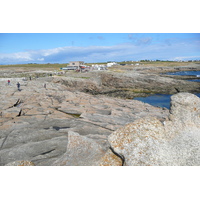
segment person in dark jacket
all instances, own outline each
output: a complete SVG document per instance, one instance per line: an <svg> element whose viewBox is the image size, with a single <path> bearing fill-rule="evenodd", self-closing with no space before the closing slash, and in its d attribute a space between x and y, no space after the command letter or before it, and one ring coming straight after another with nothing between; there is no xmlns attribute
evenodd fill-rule
<svg viewBox="0 0 200 200"><path fill-rule="evenodd" d="M19 92L20 90L20 83L18 81L17 85Z"/></svg>

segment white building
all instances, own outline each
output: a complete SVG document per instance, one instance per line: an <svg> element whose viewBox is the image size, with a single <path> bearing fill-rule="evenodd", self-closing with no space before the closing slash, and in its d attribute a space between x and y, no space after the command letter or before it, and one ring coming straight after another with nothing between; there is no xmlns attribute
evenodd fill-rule
<svg viewBox="0 0 200 200"><path fill-rule="evenodd" d="M110 67L117 64L116 62L109 62L108 64L107 62L107 67Z"/></svg>
<svg viewBox="0 0 200 200"><path fill-rule="evenodd" d="M99 65L95 64L97 65L92 65L92 70L106 70L107 66L105 65Z"/></svg>

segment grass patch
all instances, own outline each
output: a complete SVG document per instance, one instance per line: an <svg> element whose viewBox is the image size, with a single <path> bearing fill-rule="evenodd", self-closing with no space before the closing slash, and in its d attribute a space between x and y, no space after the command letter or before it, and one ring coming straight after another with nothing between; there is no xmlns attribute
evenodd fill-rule
<svg viewBox="0 0 200 200"><path fill-rule="evenodd" d="M66 67L67 64L49 64L51 63L45 64L38 64L32 63L34 64L24 64L8 65L0 65L0 68L19 68L34 69L32 68L39 69L55 69L57 70L63 67Z"/></svg>
<svg viewBox="0 0 200 200"><path fill-rule="evenodd" d="M169 62L159 61L152 62L148 61L150 62L127 62L122 64L127 64L125 65L115 65L111 67L110 66L108 70L114 72L123 72L128 70L132 70L137 67L137 68L150 67L174 67L187 66L192 64L196 62L181 62L167 61ZM137 63L140 65L135 65ZM198 64L197 62L196 64Z"/></svg>
<svg viewBox="0 0 200 200"><path fill-rule="evenodd" d="M131 92L135 93L139 93L152 94L155 92L147 90L134 89L126 88L122 88L122 90Z"/></svg>
<svg viewBox="0 0 200 200"><path fill-rule="evenodd" d="M74 117L75 118L79 118L81 114L76 114L66 113L66 114Z"/></svg>
<svg viewBox="0 0 200 200"><path fill-rule="evenodd" d="M72 78L77 78L86 79L90 79L90 77L74 77Z"/></svg>

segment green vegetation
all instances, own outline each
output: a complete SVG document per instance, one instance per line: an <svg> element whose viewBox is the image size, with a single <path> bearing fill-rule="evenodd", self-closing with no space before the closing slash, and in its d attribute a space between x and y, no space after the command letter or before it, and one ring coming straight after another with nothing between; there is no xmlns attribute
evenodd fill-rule
<svg viewBox="0 0 200 200"><path fill-rule="evenodd" d="M78 118L82 115L80 114L72 114L66 113L69 115L73 116L74 118Z"/></svg>
<svg viewBox="0 0 200 200"><path fill-rule="evenodd" d="M135 93L139 93L150 94L154 94L154 92L152 91L139 89L125 88L120 88L124 91L127 91Z"/></svg>
<svg viewBox="0 0 200 200"><path fill-rule="evenodd" d="M191 62L199 64L199 61L193 61L183 62L171 61L165 60L167 61L157 60L153 61L149 60L142 60L138 61L125 61L117 62L117 64L126 65L133 65L137 64L141 65L158 66L182 66L190 64ZM3 68L18 68L35 69L56 70L60 70L60 68L66 67L68 63L61 64L57 63L51 64L52 63L43 64L31 63L27 63L29 64L24 64L6 65L0 65L0 69ZM90 66L94 64L102 65L106 65L108 63L106 62L98 62L96 63L84 63L89 66Z"/></svg>
<svg viewBox="0 0 200 200"><path fill-rule="evenodd" d="M66 67L67 63L63 64L56 63L54 64L46 63L48 64L42 64L30 63L28 64L24 64L8 65L0 65L0 68L22 68L33 69L31 68L39 69L43 69L43 68L52 70L53 69L57 70L63 67Z"/></svg>
<svg viewBox="0 0 200 200"><path fill-rule="evenodd" d="M72 78L77 78L86 79L90 79L90 77L74 77Z"/></svg>
<svg viewBox="0 0 200 200"><path fill-rule="evenodd" d="M124 65L128 66L126 65L131 65L135 66L136 64L140 64L137 66L150 66L154 67L152 66L159 67L165 67L169 66L167 67L178 66L185 66L191 64L188 62L184 62L170 61L166 60L168 61L157 60L155 61L147 60L141 60L137 62L135 61L128 61L118 62L118 64ZM197 62L192 62L195 63Z"/></svg>

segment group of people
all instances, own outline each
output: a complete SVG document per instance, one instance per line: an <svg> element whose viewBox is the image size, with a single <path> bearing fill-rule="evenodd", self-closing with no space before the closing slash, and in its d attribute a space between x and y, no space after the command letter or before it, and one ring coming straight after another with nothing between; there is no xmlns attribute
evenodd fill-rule
<svg viewBox="0 0 200 200"><path fill-rule="evenodd" d="M19 82L15 85L17 85L18 91L21 91L20 87L20 83ZM11 82L9 81L11 80L8 80L8 84L9 86ZM46 90L46 84L45 82L44 87ZM31 78L30 79L31 81Z"/></svg>
<svg viewBox="0 0 200 200"><path fill-rule="evenodd" d="M20 91L20 83L19 82L15 85L17 85L18 91ZM8 84L9 86L11 82L9 81L11 80L8 80Z"/></svg>

